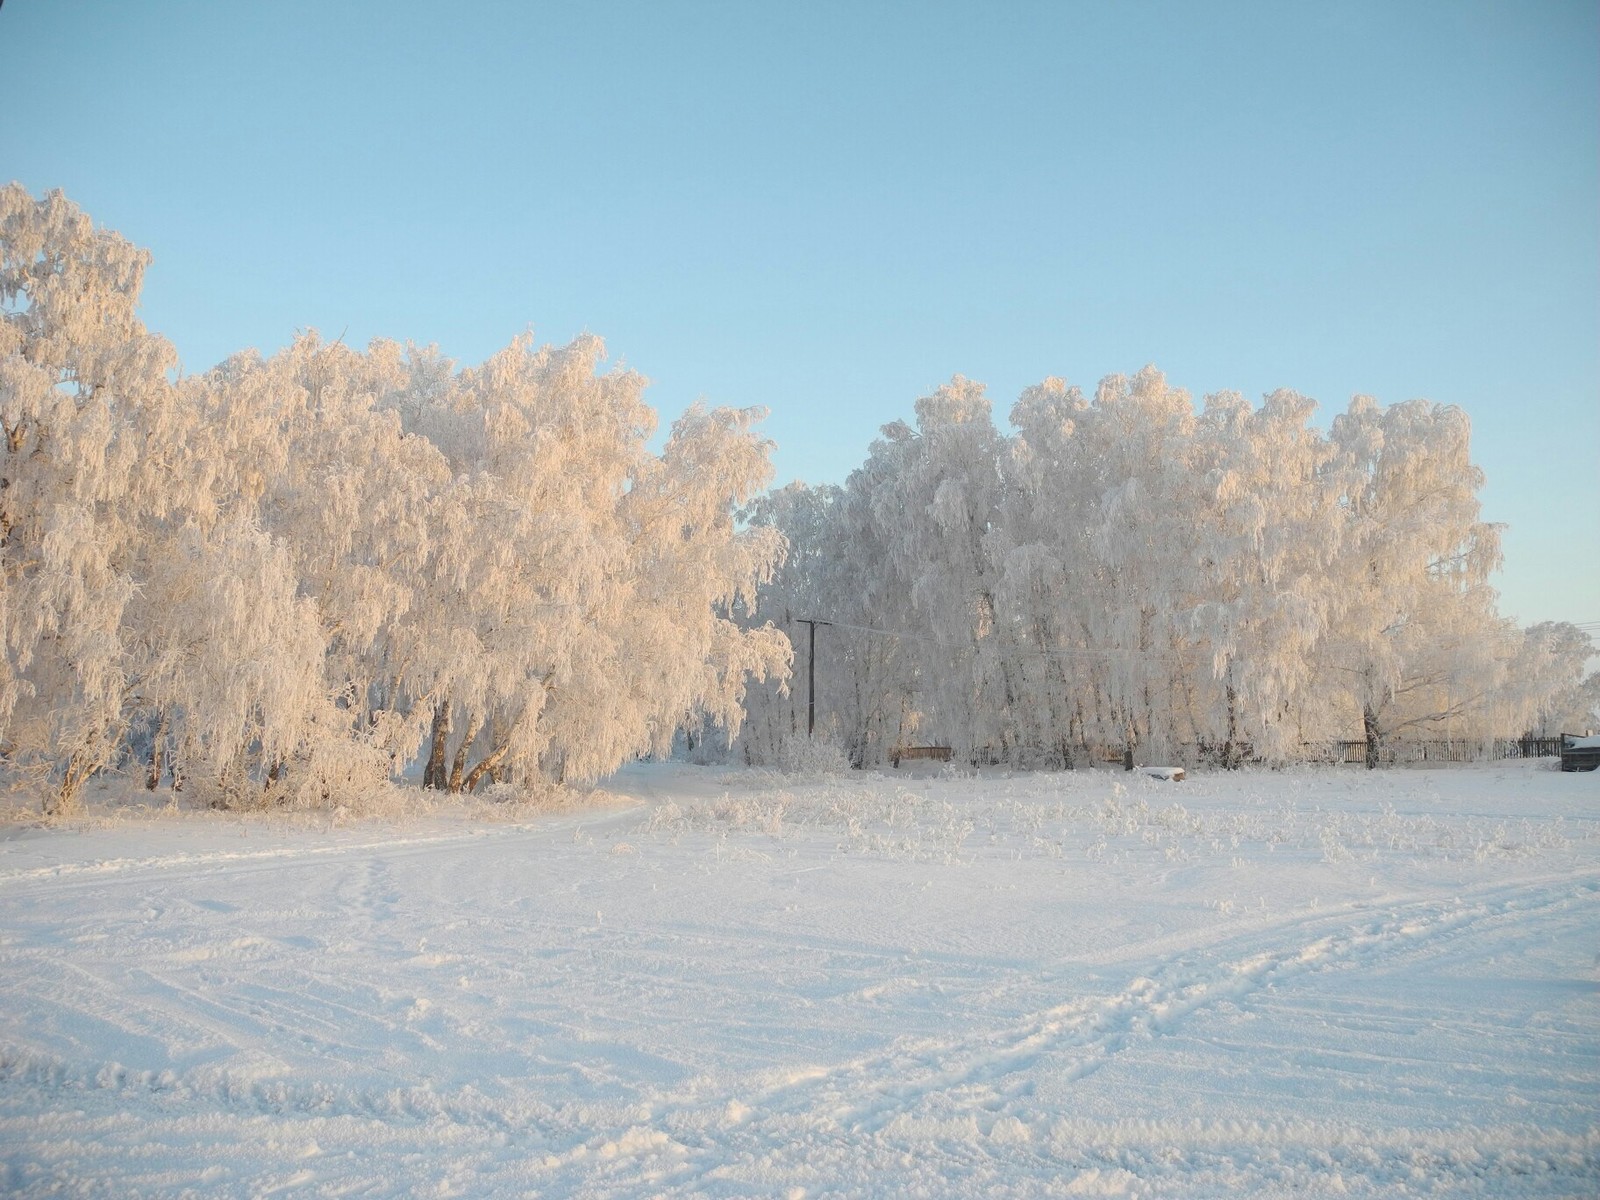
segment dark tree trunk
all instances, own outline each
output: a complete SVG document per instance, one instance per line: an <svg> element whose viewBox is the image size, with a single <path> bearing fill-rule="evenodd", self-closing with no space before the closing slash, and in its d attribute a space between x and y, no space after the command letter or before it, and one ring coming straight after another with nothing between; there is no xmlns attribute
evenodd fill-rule
<svg viewBox="0 0 1600 1200"><path fill-rule="evenodd" d="M469 750L477 736L481 726L481 719L475 716L469 722L467 729L454 755L448 782L448 789L452 794L461 793Z"/></svg>
<svg viewBox="0 0 1600 1200"><path fill-rule="evenodd" d="M1226 740L1223 750L1223 766L1229 770L1236 770L1241 766L1242 754L1238 742L1237 693L1230 679L1226 687L1227 717L1227 731Z"/></svg>
<svg viewBox="0 0 1600 1200"><path fill-rule="evenodd" d="M165 768L165 746L168 724L167 710L162 708L153 740L145 787L152 792L158 788Z"/></svg>
<svg viewBox="0 0 1600 1200"><path fill-rule="evenodd" d="M1368 770L1375 769L1379 764L1379 756L1382 743L1382 734L1377 713L1370 703L1363 706L1363 719L1366 742L1365 751L1365 765Z"/></svg>
<svg viewBox="0 0 1600 1200"><path fill-rule="evenodd" d="M82 752L76 752L69 758L59 790L45 798L44 809L46 815L56 816L69 814L77 811L82 786L93 773L94 768L91 758Z"/></svg>
<svg viewBox="0 0 1600 1200"><path fill-rule="evenodd" d="M495 770L506 757L510 748L509 738L476 765L466 777L464 787L467 792L474 792L485 777Z"/></svg>
<svg viewBox="0 0 1600 1200"><path fill-rule="evenodd" d="M450 703L447 697L436 704L432 722L429 758L424 771L424 787L442 790L448 785L445 763L450 722Z"/></svg>

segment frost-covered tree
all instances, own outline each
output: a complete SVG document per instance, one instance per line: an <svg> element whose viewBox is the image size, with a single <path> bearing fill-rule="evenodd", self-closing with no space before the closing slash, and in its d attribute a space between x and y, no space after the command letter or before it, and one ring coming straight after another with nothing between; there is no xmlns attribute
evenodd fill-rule
<svg viewBox="0 0 1600 1200"><path fill-rule="evenodd" d="M1416 400L1382 409L1368 397L1357 397L1334 422L1331 434L1345 519L1340 553L1331 582L1338 602L1321 655L1335 689L1350 696L1368 746L1369 766L1374 764L1385 740L1398 732L1433 729L1480 706L1495 692L1504 671L1506 626L1495 614L1487 578L1499 562L1498 529L1480 521L1477 493L1484 477L1469 455L1470 423L1459 409Z"/></svg>
<svg viewBox="0 0 1600 1200"><path fill-rule="evenodd" d="M1475 740L1526 726L1541 705L1581 706L1575 648L1550 630L1520 634L1498 615L1487 577L1497 558L1496 529L1480 521L1466 420L1457 410L1418 401L1385 409L1359 397L1327 436L1311 425L1312 401L1281 390L1254 407L1235 394L1212 395L1198 415L1188 397L1150 369L1102 381L1092 400L1055 378L1026 390L1012 410L1013 437L995 431L980 387L960 379L917 404L917 424L891 423L843 488L786 491L752 511L781 530L798 552L763 593L764 608L828 621L819 721L859 764L880 761L899 743L944 739L965 756L1052 767L1131 748L1140 757L1288 761L1352 730L1366 730L1375 759L1387 738L1428 734ZM763 693L746 755L758 760L798 727L796 698Z"/></svg>
<svg viewBox="0 0 1600 1200"><path fill-rule="evenodd" d="M789 685L790 637L820 621L817 730L859 766L883 761L911 742L944 741L965 757L1053 767L1108 753L1285 761L1316 742L1361 729L1375 762L1386 740L1427 732L1467 740L1591 718L1597 680L1581 678L1590 642L1571 625L1516 630L1495 611L1496 528L1481 521L1465 416L1419 400L1385 409L1359 396L1325 436L1311 425L1312 402L1285 390L1253 407L1237 394L1209 396L1201 413L1154 368L1102 381L1091 400L1054 378L1024 392L999 432L982 386L959 377L916 402L914 424L891 422L844 485L758 495L771 473L756 410L691 408L656 453L640 376L607 368L598 338L545 348L522 336L478 366L461 369L436 351L377 340L362 351L304 333L276 355L240 354L200 375L177 378L173 348L139 324L135 306L148 255L93 224L57 192L37 201L16 185L0 190L0 621L0 766L47 780L51 809L69 808L91 773L131 759L153 787L168 777L224 803L317 803L375 787L416 758L429 788L467 792L488 781L591 780L636 754L666 752L681 731L735 738L748 761L798 761L807 699Z"/></svg>
<svg viewBox="0 0 1600 1200"><path fill-rule="evenodd" d="M753 431L760 410L690 409L657 456L646 445L654 424L637 374L599 370L604 348L592 337L555 350L522 337L480 366L461 371L437 353L376 340L364 352L306 334L272 357L244 352L201 375L174 379L176 356L134 316L146 254L93 224L58 193L36 202L16 185L0 191L0 412L7 436L0 471L0 612L7 650L0 666L0 763L50 775L56 810L70 805L90 774L131 755L152 787L168 776L221 802L321 802L379 785L421 750L430 786L468 791L488 779L592 779L640 752L664 751L683 726L738 729L746 680L781 676L788 668L788 640L750 617L756 593L783 552L773 530L738 527L732 514L768 482L770 445Z"/></svg>
<svg viewBox="0 0 1600 1200"><path fill-rule="evenodd" d="M832 585L819 591L809 612L836 621L824 640L834 653L824 660L849 672L844 680L829 678L823 689L828 713L840 722L837 733L852 764L865 765L888 761L897 746L938 736L940 732L925 727L932 717L917 700L925 692L929 653L934 671L948 669L954 654L966 651L961 643L941 644L926 630L918 632L905 571L889 569L892 547L903 535L902 525L894 504L887 499L918 453L916 432L898 420L882 428L864 464L850 474L831 513L833 527L812 533L826 545ZM832 608L827 602L832 595L842 607Z"/></svg>
<svg viewBox="0 0 1600 1200"><path fill-rule="evenodd" d="M907 642L919 652L920 708L929 712L930 724L961 752L1009 757L1015 695L1009 651L1013 633L998 623L996 545L1003 484L999 468L1004 443L995 428L983 386L959 376L916 403L916 434L905 442L898 471L872 498L873 514L886 555L881 567L900 583L904 604L893 625L923 639Z"/></svg>
<svg viewBox="0 0 1600 1200"><path fill-rule="evenodd" d="M1019 706L1019 742L1032 748L1042 765L1070 767L1087 738L1086 722L1092 718L1091 675L1104 661L1090 646L1090 627L1101 576L1087 518L1096 498L1090 492L1091 477L1079 462L1078 424L1089 406L1080 390L1055 377L1024 390L1009 416L1017 431L1004 464L1007 487L1003 514L1004 548L998 592L1000 610L1026 652L1018 656L1017 669L1025 701Z"/></svg>
<svg viewBox="0 0 1600 1200"><path fill-rule="evenodd" d="M1204 503L1195 510L1199 577L1190 620L1210 654L1213 681L1222 695L1210 690L1199 725L1226 765L1237 766L1247 751L1278 762L1299 757L1301 744L1321 731L1305 725L1316 647L1327 631L1335 599L1327 580L1341 541L1341 513L1328 468L1332 452L1326 440L1308 424L1315 403L1290 391L1277 391L1255 410L1236 392L1208 397L1196 433L1195 472L1204 472Z"/></svg>
<svg viewBox="0 0 1600 1200"><path fill-rule="evenodd" d="M1077 452L1073 469L1082 473L1090 504L1085 514L1094 573L1086 629L1086 644L1097 652L1095 712L1090 726L1097 741L1140 747L1164 759L1195 734L1194 719L1187 707L1182 685L1198 658L1188 615L1196 605L1198 553L1202 535L1195 517L1202 507L1201 482L1190 463L1196 416L1187 393L1170 387L1160 372L1148 367L1132 377L1112 376L1100 383L1093 403L1081 414L1073 444Z"/></svg>
<svg viewBox="0 0 1600 1200"><path fill-rule="evenodd" d="M758 498L742 514L751 525L771 528L784 538L785 559L759 592L757 608L783 628L796 648L793 675L752 689L738 749L747 763L801 766L815 758L808 752L814 715L817 741L833 745L856 767L885 762L893 748L908 734L905 694L914 673L906 639L869 632L871 621L892 621L890 597L898 585L882 565L875 520L868 500L886 463L903 443L891 438L876 444L867 464L852 474L846 486L793 484ZM815 631L816 656L811 658L811 628L804 623L818 613L826 613L826 626Z"/></svg>
<svg viewBox="0 0 1600 1200"><path fill-rule="evenodd" d="M364 353L305 334L270 360L244 353L188 383L205 418L193 445L211 483L211 504L194 519L223 538L242 527L259 530L280 548L284 571L316 635L318 668L299 690L278 692L278 722L295 727L297 736L270 749L255 738L251 770L233 774L301 796L377 784L417 745L417 721L409 714L408 672L421 652L410 617L416 584L436 539L433 523L439 493L451 479L442 455L425 440L404 435L398 417L379 402L406 381L401 348L380 340ZM199 745L182 726L209 723L220 710L215 704L183 704L180 679L170 721L177 765L184 745Z"/></svg>
<svg viewBox="0 0 1600 1200"><path fill-rule="evenodd" d="M635 561L634 590L624 622L629 637L647 652L630 656L628 677L632 692L649 704L650 752L665 753L676 728L718 729L731 739L742 726L746 682L786 679L792 658L789 640L766 619L757 626L759 592L784 554L783 538L771 529L737 526L733 513L770 480L769 444L754 435L753 426L763 410L709 409L696 405L675 422L663 455L635 480L621 507Z"/></svg>
<svg viewBox="0 0 1600 1200"><path fill-rule="evenodd" d="M298 788L306 782L303 770L317 752L328 758L326 743L346 740L323 682L325 639L314 601L300 594L289 546L259 528L249 514L232 514L207 528L189 522L171 538L153 543L146 573L126 624L128 639L143 649L134 720L142 718L149 732L146 784L157 787L164 771L219 803L259 794L269 781Z"/></svg>
<svg viewBox="0 0 1600 1200"><path fill-rule="evenodd" d="M750 600L782 550L768 531L736 529L732 514L769 479L768 445L752 432L759 410L693 409L677 422L660 457L646 447L655 419L642 400L643 379L632 372L598 372L604 349L598 338L585 337L562 349L540 348L524 337L431 398L408 392L397 409L441 439L455 480L442 499L440 539L423 577L422 618L438 654L425 673L413 672L432 712L425 779L431 787L470 791L488 777L591 780L639 753L666 751L679 727L708 721L737 731L744 681L786 670L788 643L772 627L741 628L728 610Z"/></svg>
<svg viewBox="0 0 1600 1200"><path fill-rule="evenodd" d="M831 486L815 488L795 482L755 498L738 515L748 525L769 530L784 541L784 557L758 591L757 607L795 640L807 632L800 624L813 611L833 611L836 620L845 620L843 598L836 591L839 578L830 554L842 544L829 536L842 489ZM745 761L766 764L794 762L809 736L807 703L812 697L817 675L809 659L796 662L799 672L792 689L788 678L775 678L768 684L750 688L738 743ZM831 679L847 679L825 641L823 659L823 695L837 706L839 697L829 685ZM838 737L838 716L830 726L828 705L824 706L824 737ZM809 650L801 647L797 653L807 657Z"/></svg>
<svg viewBox="0 0 1600 1200"><path fill-rule="evenodd" d="M1588 673L1588 662L1597 654L1593 639L1576 625L1565 622L1545 622L1529 627L1513 637L1514 656L1508 668L1506 682L1499 699L1504 711L1498 730L1523 729L1533 736L1546 737L1566 732L1584 732L1600 722L1600 671Z"/></svg>
<svg viewBox="0 0 1600 1200"><path fill-rule="evenodd" d="M101 231L58 191L36 201L17 184L0 188L0 419L5 437L0 460L0 617L6 645L0 672L0 754L12 769L37 768L53 775L53 809L71 808L86 777L116 758L136 670L129 660L124 615L137 587L143 543L142 516L164 516L180 499L184 476L171 468L182 451L182 426L168 374L177 361L170 343L146 331L134 313L148 255L113 233Z"/></svg>

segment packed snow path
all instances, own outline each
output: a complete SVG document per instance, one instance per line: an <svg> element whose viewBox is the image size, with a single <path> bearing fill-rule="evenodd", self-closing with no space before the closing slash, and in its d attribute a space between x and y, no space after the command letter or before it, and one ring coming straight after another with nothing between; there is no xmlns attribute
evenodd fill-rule
<svg viewBox="0 0 1600 1200"><path fill-rule="evenodd" d="M684 767L635 767L583 809L486 823L438 813L399 824L117 812L69 829L13 821L0 845L0 1191L25 1195L1070 1196L1579 1196L1600 1193L1600 780L1523 765L1441 771L1252 773L1193 776L1183 784L1097 773L983 779L859 776L805 783Z"/></svg>

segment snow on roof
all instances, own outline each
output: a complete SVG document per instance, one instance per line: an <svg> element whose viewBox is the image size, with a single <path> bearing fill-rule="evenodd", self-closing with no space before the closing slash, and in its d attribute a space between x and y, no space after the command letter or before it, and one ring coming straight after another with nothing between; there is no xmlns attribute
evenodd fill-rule
<svg viewBox="0 0 1600 1200"><path fill-rule="evenodd" d="M1185 770L1180 767L1146 767L1141 769L1145 775L1168 781L1181 781L1185 779Z"/></svg>

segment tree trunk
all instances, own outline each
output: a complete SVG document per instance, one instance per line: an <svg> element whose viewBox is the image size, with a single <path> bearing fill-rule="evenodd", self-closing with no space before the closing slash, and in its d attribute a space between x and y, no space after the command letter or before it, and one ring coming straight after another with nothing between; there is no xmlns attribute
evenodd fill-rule
<svg viewBox="0 0 1600 1200"><path fill-rule="evenodd" d="M49 816L59 816L71 814L79 809L81 787L95 770L91 758L82 751L73 753L68 762L59 789L44 800L44 813Z"/></svg>
<svg viewBox="0 0 1600 1200"><path fill-rule="evenodd" d="M474 792L485 776L491 773L506 757L510 748L510 741L509 737L494 750L476 765L466 777L464 787L467 792Z"/></svg>
<svg viewBox="0 0 1600 1200"><path fill-rule="evenodd" d="M1363 705L1363 719L1366 742L1365 753L1365 763L1367 770L1375 769L1379 764L1379 757L1382 741L1382 734L1377 713L1370 703Z"/></svg>
<svg viewBox="0 0 1600 1200"><path fill-rule="evenodd" d="M1227 728L1226 739L1223 751L1223 764L1225 769L1236 770L1241 766L1242 754L1238 741L1237 693L1232 681L1232 668L1230 663L1229 669L1229 679L1225 689L1227 708Z"/></svg>
<svg viewBox="0 0 1600 1200"><path fill-rule="evenodd" d="M462 789L466 762L470 748L477 736L482 726L481 718L475 714L470 720L466 731L455 753L449 776L448 789L452 794L459 794Z"/></svg>
<svg viewBox="0 0 1600 1200"><path fill-rule="evenodd" d="M166 708L162 708L153 740L146 781L146 789L152 791L158 788L165 766L165 756L164 751L168 725L168 714Z"/></svg>
<svg viewBox="0 0 1600 1200"><path fill-rule="evenodd" d="M424 787L443 791L447 784L445 761L450 723L450 701L446 698L436 704L432 722L429 757L424 772Z"/></svg>

